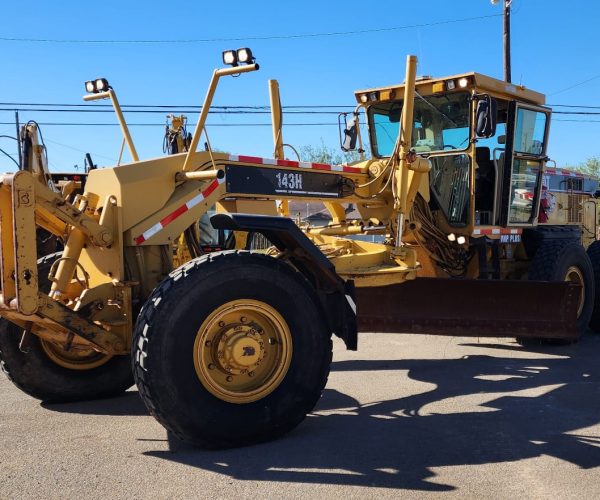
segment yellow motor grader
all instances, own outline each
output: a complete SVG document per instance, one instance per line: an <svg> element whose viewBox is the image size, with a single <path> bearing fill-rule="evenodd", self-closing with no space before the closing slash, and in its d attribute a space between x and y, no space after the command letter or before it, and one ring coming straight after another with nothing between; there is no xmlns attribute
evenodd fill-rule
<svg viewBox="0 0 600 500"><path fill-rule="evenodd" d="M135 383L149 411L172 433L201 447L237 446L273 438L293 429L312 410L327 380L332 352L331 334L341 337L349 349L356 349L359 331L411 332L572 340L588 328L600 327L600 312L594 302L594 289L600 274L600 251L595 238L595 210L581 209L581 219L555 224L540 221L550 113L541 94L476 73L440 78L416 79L416 57L408 56L405 84L356 92L357 106L344 127L344 149L363 149L358 120L365 113L372 157L347 166L284 160L278 84L270 81L275 153L273 159L213 152L204 125L220 78L259 70L249 48L224 52L225 67L215 70L193 135L181 144L172 136L167 157L140 161L114 91L104 78L87 82L84 100L111 99L133 162L89 171L83 194L49 187L34 123L23 132L31 140L20 171L0 176L0 356L3 368L18 387L36 398L57 402L117 395ZM221 211L210 219L214 229L242 234L260 234L272 244L268 251L228 250L204 254L198 241L198 222L215 203ZM291 219L277 215L277 200L321 201L332 215L330 225L300 229ZM36 227L62 238L64 251L36 259ZM173 247L184 234L191 258L175 269ZM351 203L361 216L349 221L346 206ZM196 151L201 135L205 134L207 151Z"/></svg>

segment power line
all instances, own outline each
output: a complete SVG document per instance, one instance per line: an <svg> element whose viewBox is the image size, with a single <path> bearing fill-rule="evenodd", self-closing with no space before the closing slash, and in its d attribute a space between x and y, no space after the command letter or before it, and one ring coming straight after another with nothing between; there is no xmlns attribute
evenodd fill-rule
<svg viewBox="0 0 600 500"><path fill-rule="evenodd" d="M102 123L68 122L37 122L41 126L86 126L109 127L116 127L121 126L117 123ZM205 125L208 127L271 127L273 123L209 123ZM312 123L285 123L285 127L318 126L338 126L337 122L316 122ZM165 123L127 123L131 127L165 127ZM582 123L589 123L600 122L600 120L555 119L552 121ZM14 125L14 123L8 122L0 122L0 125ZM189 125L193 127L197 124L191 122Z"/></svg>
<svg viewBox="0 0 600 500"><path fill-rule="evenodd" d="M553 114L566 115L600 115L600 112L580 111L553 111Z"/></svg>
<svg viewBox="0 0 600 500"><path fill-rule="evenodd" d="M30 108L17 107L13 108L0 108L0 111L41 112L62 113L113 113L113 109L64 109L58 108L54 109L44 108ZM215 110L211 109L208 114L235 115L242 115L246 114L251 115L258 114L265 115L270 115L271 111L253 110L243 110L221 109ZM340 113L339 111L299 111L295 110L287 111L286 109L285 114L307 114L336 115ZM134 109L123 109L123 111L131 114L135 113L140 114L164 114L166 110L146 109L148 110ZM185 113L192 114L199 113L198 109L190 110L177 110L178 113Z"/></svg>
<svg viewBox="0 0 600 500"><path fill-rule="evenodd" d="M72 112L101 113L113 112L113 106L109 104L92 105L86 104L46 103L0 102L0 111L47 112ZM162 105L122 104L121 108L128 113L162 113L175 110L179 113L197 113L202 110L202 106L194 105ZM288 105L281 108L284 112L290 114L338 114L347 110L354 109L356 105ZM209 113L216 114L271 114L270 107L265 105L251 106L225 105L221 106L211 106ZM560 108L587 109L596 109L600 110L600 106L563 104L548 104L549 107ZM554 111L554 114L587 114L581 111ZM312 111L330 109L336 111Z"/></svg>
<svg viewBox="0 0 600 500"><path fill-rule="evenodd" d="M600 109L600 106L579 105L575 105L557 104L548 104L548 106L553 107L562 107L571 108L590 109Z"/></svg>
<svg viewBox="0 0 600 500"><path fill-rule="evenodd" d="M600 123L600 120L584 120L566 119L556 119L552 121L559 122L566 122L585 123Z"/></svg>
<svg viewBox="0 0 600 500"><path fill-rule="evenodd" d="M121 126L117 123L92 123L70 122L38 122L38 125L49 126ZM234 127L238 126L242 127L249 126L267 126L271 127L272 123L214 123L205 125L208 127ZM338 125L336 121L329 123L286 123L285 126L327 126ZM128 126L151 126L164 128L165 124L163 123L128 123ZM8 122L0 122L0 125L14 125L14 123ZM195 124L189 124L191 127L197 125Z"/></svg>
<svg viewBox="0 0 600 500"><path fill-rule="evenodd" d="M82 150L62 143L46 138L46 141L57 145L68 149L83 153L89 153L89 151ZM117 161L115 158L107 157L96 153L92 153L94 157L98 157L106 159L110 161Z"/></svg>
<svg viewBox="0 0 600 500"><path fill-rule="evenodd" d="M548 94L549 95L554 95L565 92L572 89L585 84L589 82L597 79L600 78L600 74L595 76L594 76L585 80L572 85L552 93Z"/></svg>
<svg viewBox="0 0 600 500"><path fill-rule="evenodd" d="M32 108L16 107L12 108L0 107L0 112L5 111L11 111L45 113L113 113L113 110L108 108L98 109L72 109L56 108L52 109L48 108ZM271 111L265 111L257 109L249 109L239 110L226 108L228 109L212 109L207 113L215 115L270 115ZM284 115L337 115L344 112L338 109L337 111L293 110L283 110ZM148 109L123 109L123 111L129 114L164 114L166 110ZM600 115L600 111L553 111L553 114L560 115ZM193 114L198 113L198 110L183 109L177 111L178 113Z"/></svg>
<svg viewBox="0 0 600 500"><path fill-rule="evenodd" d="M187 44L223 42L297 39L354 35L396 31L419 28L474 21L500 17L502 14L489 15L455 19L434 22L400 26L347 31L323 32L299 34L281 35L263 35L265 36L252 35L244 37L230 37L199 39L174 39L118 40L78 39L65 39L4 37L0 37L0 41L11 42L44 43L79 44Z"/></svg>
<svg viewBox="0 0 600 500"><path fill-rule="evenodd" d="M78 107L101 108L113 108L112 104L91 104L87 103L83 104L62 103L29 103L7 102L0 102L0 106L30 106L53 107ZM164 109L179 108L184 108L201 110L203 106L199 105L154 105L132 104L121 104L121 108L160 108ZM338 108L350 108L354 109L355 105L349 105L290 105L282 106L283 109L305 109ZM250 106L246 105L229 105L219 106L213 105L210 109L260 109L267 110L271 107L267 105Z"/></svg>

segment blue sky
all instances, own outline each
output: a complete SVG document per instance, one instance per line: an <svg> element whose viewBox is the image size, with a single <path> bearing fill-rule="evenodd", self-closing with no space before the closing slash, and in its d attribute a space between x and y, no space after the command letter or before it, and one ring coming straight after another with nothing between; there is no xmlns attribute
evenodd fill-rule
<svg viewBox="0 0 600 500"><path fill-rule="evenodd" d="M217 94L214 105L268 106L268 79L279 79L283 105L354 105L353 90L403 81L406 54L418 55L419 73L440 76L475 70L502 79L502 5L493 6L489 0L431 0L427 2L302 1L222 2L129 2L108 0L101 3L31 1L26 4L3 2L0 24L0 38L26 38L60 40L178 40L239 39L243 40L184 43L43 43L0 40L1 59L0 102L81 104L84 80L106 76L123 104L200 105L213 69L221 65L221 50L251 46L262 68L257 72L223 80ZM512 11L512 81L547 94L549 103L600 106L600 63L597 24L600 17L600 1L513 0ZM83 151L89 151L99 165L110 165L117 159L122 137L117 126L54 126L42 126L52 171L69 170L75 165L83 166ZM600 116L554 115L548 152L561 166L575 165L600 154ZM234 153L270 157L273 149L270 126L221 126L242 123L268 123L269 115L210 115L209 136L214 147ZM322 142L337 147L338 133L335 115L285 115L284 141L298 147ZM155 124L131 129L141 159L161 156L165 114L125 114L129 122ZM111 113L48 113L20 112L20 121L116 123ZM250 40L254 38L372 30L417 25L421 27L331 36L315 36ZM14 111L0 111L0 122L14 122ZM0 138L0 148L15 153L13 142ZM12 170L11 162L0 155L0 170ZM14 135L14 125L1 124L0 133ZM476 17L483 19L426 26L422 25ZM325 123L314 127L290 125L294 123Z"/></svg>

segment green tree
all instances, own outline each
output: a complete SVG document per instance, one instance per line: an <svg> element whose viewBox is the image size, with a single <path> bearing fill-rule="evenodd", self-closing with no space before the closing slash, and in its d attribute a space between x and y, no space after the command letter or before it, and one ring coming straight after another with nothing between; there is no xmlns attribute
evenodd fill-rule
<svg viewBox="0 0 600 500"><path fill-rule="evenodd" d="M320 145L307 145L300 147L299 152L301 160L316 163L335 164L350 163L355 162L360 160L360 154L355 151L345 153L340 150L326 146L322 138Z"/></svg>
<svg viewBox="0 0 600 500"><path fill-rule="evenodd" d="M579 164L578 170L587 175L600 178L600 157L590 157L583 163Z"/></svg>

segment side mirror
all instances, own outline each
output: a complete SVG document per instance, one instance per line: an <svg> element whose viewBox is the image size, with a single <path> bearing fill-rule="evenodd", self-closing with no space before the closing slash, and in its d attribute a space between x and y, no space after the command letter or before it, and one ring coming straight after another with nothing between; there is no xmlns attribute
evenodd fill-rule
<svg viewBox="0 0 600 500"><path fill-rule="evenodd" d="M347 152L353 151L356 149L356 145L358 133L358 129L357 125L358 117L356 113L351 120L347 121L344 113L344 123L343 138L341 132L341 121L339 122L340 130L340 143L342 151Z"/></svg>
<svg viewBox="0 0 600 500"><path fill-rule="evenodd" d="M389 112L388 117L390 123L399 123L401 118L402 109L402 105L395 105L390 108Z"/></svg>
<svg viewBox="0 0 600 500"><path fill-rule="evenodd" d="M496 132L497 118L497 101L493 98L486 94L485 95L477 96L476 123L476 137L489 138L494 136Z"/></svg>

